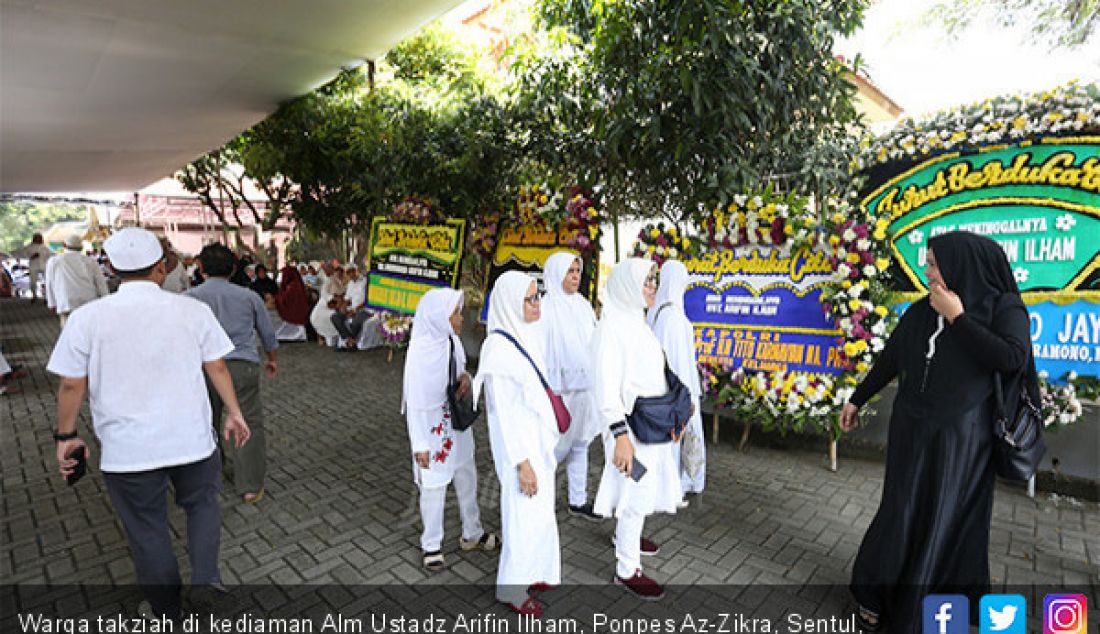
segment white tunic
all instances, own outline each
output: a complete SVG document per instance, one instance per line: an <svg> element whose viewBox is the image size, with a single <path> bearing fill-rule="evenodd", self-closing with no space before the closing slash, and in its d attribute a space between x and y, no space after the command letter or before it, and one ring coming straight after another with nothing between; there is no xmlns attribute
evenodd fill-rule
<svg viewBox="0 0 1100 634"><path fill-rule="evenodd" d="M35 273L42 273L46 270L47 262L54 254L47 245L30 243L20 251L20 257L27 258L29 268L33 283ZM37 257L31 257L37 255Z"/></svg>
<svg viewBox="0 0 1100 634"><path fill-rule="evenodd" d="M628 427L627 432L634 447L635 457L648 471L637 483L613 465L615 439L609 427L626 419L627 414L633 410L637 398L663 395L669 390L663 375L664 361L660 344L644 321L642 286L652 264L647 260L631 258L619 264L609 279L604 312L593 336L593 397L604 431L606 461L594 507L596 513L605 516L619 515L626 510L645 516L656 511L674 513L682 496L679 479L672 456L671 443L645 444L638 442Z"/></svg>
<svg viewBox="0 0 1100 634"><path fill-rule="evenodd" d="M175 293L182 293L186 291L190 288L190 279L187 272L187 268L182 264L182 261L177 261L176 265L166 276L164 281L161 286L164 290Z"/></svg>
<svg viewBox="0 0 1100 634"><path fill-rule="evenodd" d="M653 330L663 349L671 369L691 393L695 409L688 427L701 441L704 437L701 413L701 399L702 393L696 354L694 328L686 316L683 306L683 296L688 280L688 273L683 264L669 259L661 269L661 285L655 305L648 318ZM702 468L693 477L685 471L680 463L680 443L672 447L674 461L681 473L681 481L685 492L702 492L705 482L705 456Z"/></svg>
<svg viewBox="0 0 1100 634"><path fill-rule="evenodd" d="M83 305L108 294L107 285L98 265L94 260L77 251L71 250L49 259L46 269L46 296L48 306L61 314L68 313Z"/></svg>

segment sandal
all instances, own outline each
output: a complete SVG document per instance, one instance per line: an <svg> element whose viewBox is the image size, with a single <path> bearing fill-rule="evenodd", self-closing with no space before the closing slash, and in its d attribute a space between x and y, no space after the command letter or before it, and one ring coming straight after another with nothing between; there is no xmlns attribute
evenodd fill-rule
<svg viewBox="0 0 1100 634"><path fill-rule="evenodd" d="M243 495L243 503L252 505L256 504L264 498L265 494L265 489L261 488L257 493L247 493Z"/></svg>
<svg viewBox="0 0 1100 634"><path fill-rule="evenodd" d="M865 632L877 632L881 631L881 620L879 614L861 605L857 604L856 616L856 620L861 630Z"/></svg>
<svg viewBox="0 0 1100 634"><path fill-rule="evenodd" d="M520 606L516 606L513 602L506 603L510 609L520 615L531 616L535 618L541 618L543 615L543 606L533 597L529 596Z"/></svg>
<svg viewBox="0 0 1100 634"><path fill-rule="evenodd" d="M444 557L441 551L433 551L423 553L423 566L430 571L437 571L442 570L445 566L445 562Z"/></svg>
<svg viewBox="0 0 1100 634"><path fill-rule="evenodd" d="M479 549L485 551L492 551L497 549L500 544L500 540L495 533L490 532L486 532L477 540L460 539L460 546L463 551L470 551Z"/></svg>

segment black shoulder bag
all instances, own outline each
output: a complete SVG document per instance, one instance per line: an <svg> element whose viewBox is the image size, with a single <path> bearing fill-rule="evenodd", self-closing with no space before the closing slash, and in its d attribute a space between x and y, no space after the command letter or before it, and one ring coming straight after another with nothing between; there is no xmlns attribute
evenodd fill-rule
<svg viewBox="0 0 1100 634"><path fill-rule="evenodd" d="M994 465L997 476L1010 480L1027 480L1034 476L1046 451L1046 447L1042 432L1043 418L1040 408L1032 402L1028 388L1035 380L1034 361L1030 355L1021 377L1019 398L1012 410L1007 409L1013 404L1007 403L1001 373L995 373L994 380L995 417L994 424Z"/></svg>
<svg viewBox="0 0 1100 634"><path fill-rule="evenodd" d="M635 399L633 411L627 415L627 422L637 440L645 444L658 444L672 442L671 431L682 430L687 424L691 416L692 400L690 391L670 368L666 357L664 367L664 373L668 388L667 394L656 397L639 397Z"/></svg>
<svg viewBox="0 0 1100 634"><path fill-rule="evenodd" d="M456 380L456 365L454 357L454 340L449 335L449 365L448 382L446 390L447 400L451 416L451 426L456 431L464 431L472 425L477 416L473 406L472 394L468 394L462 399L457 398L458 384Z"/></svg>

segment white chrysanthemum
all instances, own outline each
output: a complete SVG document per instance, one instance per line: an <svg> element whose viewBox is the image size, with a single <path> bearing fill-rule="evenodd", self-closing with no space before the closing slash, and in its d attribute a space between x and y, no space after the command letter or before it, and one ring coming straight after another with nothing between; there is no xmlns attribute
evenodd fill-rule
<svg viewBox="0 0 1100 634"><path fill-rule="evenodd" d="M860 284L856 284L847 290L847 294L852 298L859 298L863 291L864 291L864 287Z"/></svg>
<svg viewBox="0 0 1100 634"><path fill-rule="evenodd" d="M863 267L863 274L868 277L875 277L878 272L877 268L873 264L868 264Z"/></svg>
<svg viewBox="0 0 1100 634"><path fill-rule="evenodd" d="M840 263L837 268L837 275L841 280L846 279L850 276L851 268L845 263Z"/></svg>

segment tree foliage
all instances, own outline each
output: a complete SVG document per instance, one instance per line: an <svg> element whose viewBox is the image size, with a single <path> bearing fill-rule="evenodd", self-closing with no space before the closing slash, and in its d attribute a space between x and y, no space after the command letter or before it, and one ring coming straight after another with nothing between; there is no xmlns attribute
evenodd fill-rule
<svg viewBox="0 0 1100 634"><path fill-rule="evenodd" d="M1006 27L1024 27L1032 36L1044 41L1052 48L1074 48L1087 44L1100 26L1100 0L942 0L926 11L923 22L940 25L952 36L957 36L975 21L985 17L992 18L998 25Z"/></svg>
<svg viewBox="0 0 1100 634"><path fill-rule="evenodd" d="M88 215L86 206L59 205L44 203L13 201L2 201L0 205L0 252L10 253L28 244L34 233L43 233L57 222L77 220L84 220Z"/></svg>
<svg viewBox="0 0 1100 634"><path fill-rule="evenodd" d="M520 105L532 121L537 148L554 148L544 157L583 177L600 171L607 182L609 196L620 196L624 211L650 216L663 212L676 217L725 200L735 192L762 188L766 181L811 193L838 189L847 177L848 149L853 130L860 122L851 100L856 90L846 78L849 69L832 55L833 40L839 34L850 34L861 22L866 0L790 0L786 2L717 0L543 0L540 18L553 35L542 54L529 54L520 62Z"/></svg>

